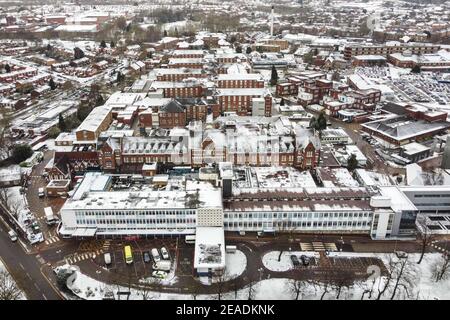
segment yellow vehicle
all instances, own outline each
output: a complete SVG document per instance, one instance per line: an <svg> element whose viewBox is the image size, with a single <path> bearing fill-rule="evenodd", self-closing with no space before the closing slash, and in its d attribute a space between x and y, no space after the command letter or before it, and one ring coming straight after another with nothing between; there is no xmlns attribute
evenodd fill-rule
<svg viewBox="0 0 450 320"><path fill-rule="evenodd" d="M133 258L132 253L131 246L125 246L124 250L125 256L125 261L128 265L129 264L133 263Z"/></svg>

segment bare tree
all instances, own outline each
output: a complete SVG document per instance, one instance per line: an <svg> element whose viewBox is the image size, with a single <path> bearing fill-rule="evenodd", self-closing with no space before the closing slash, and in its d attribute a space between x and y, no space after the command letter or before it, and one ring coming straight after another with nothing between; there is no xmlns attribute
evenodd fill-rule
<svg viewBox="0 0 450 320"><path fill-rule="evenodd" d="M1 152L5 153L8 158L10 154L9 150L10 144L10 139L8 139L6 135L9 130L11 126L11 116L5 110L1 110L3 111L0 111L0 152Z"/></svg>
<svg viewBox="0 0 450 320"><path fill-rule="evenodd" d="M3 187L1 188L0 189L0 204L6 208L7 209L9 208L8 201L8 189Z"/></svg>
<svg viewBox="0 0 450 320"><path fill-rule="evenodd" d="M196 281L194 281L191 287L191 293L193 300L197 300L197 296L201 293L202 288L202 284L200 282Z"/></svg>
<svg viewBox="0 0 450 320"><path fill-rule="evenodd" d="M433 235L429 229L426 225L426 217L423 215L421 215L417 217L416 222L417 229L418 229L421 241L421 254L417 264L420 264L422 261L427 248L431 244L434 239Z"/></svg>
<svg viewBox="0 0 450 320"><path fill-rule="evenodd" d="M220 300L221 300L224 289L224 285L226 281L226 275L225 271L216 277L215 278L216 281L215 286L217 294L217 299Z"/></svg>
<svg viewBox="0 0 450 320"><path fill-rule="evenodd" d="M140 286L139 290L139 294L142 298L142 300L151 300L156 299L160 296L160 292L163 285L162 284L161 280L162 279L152 278L151 282L142 286Z"/></svg>
<svg viewBox="0 0 450 320"><path fill-rule="evenodd" d="M346 288L347 289L352 285L354 281L353 278L353 274L351 271L347 270L342 270L336 276L331 279L331 283L332 287L336 292L336 299L339 299L342 291L342 289Z"/></svg>
<svg viewBox="0 0 450 320"><path fill-rule="evenodd" d="M407 258L402 258L400 259L396 258L392 255L390 255L389 261L386 267L386 275L380 283L378 290L377 300L380 300L383 295L390 290L391 294L390 299L393 300L397 295L397 293L402 292L408 297L412 296L415 285L416 276L415 269L412 262Z"/></svg>
<svg viewBox="0 0 450 320"><path fill-rule="evenodd" d="M18 300L22 297L22 293L16 282L10 274L5 270L0 270L0 300Z"/></svg>
<svg viewBox="0 0 450 320"><path fill-rule="evenodd" d="M301 293L306 284L305 282L299 279L290 279L288 282L288 289L290 293L294 296L295 296L295 300L298 300Z"/></svg>
<svg viewBox="0 0 450 320"><path fill-rule="evenodd" d="M450 254L448 253L442 253L439 260L432 266L432 274L435 281L437 282L448 279L448 278L450 274Z"/></svg>
<svg viewBox="0 0 450 320"><path fill-rule="evenodd" d="M247 299L250 300L254 300L256 295L256 291L258 286L258 282L254 279L251 279L248 285L247 286Z"/></svg>
<svg viewBox="0 0 450 320"><path fill-rule="evenodd" d="M364 299L367 293L368 295L368 299L371 299L374 289L377 278L372 278L374 279L370 281L368 280L361 281L356 284L363 289L363 290L360 301L361 300L365 300Z"/></svg>
<svg viewBox="0 0 450 320"><path fill-rule="evenodd" d="M377 289L378 293L376 299L376 300L380 300L390 286L393 280L394 275L393 270L395 267L395 263L393 259L393 255L390 255L389 259L388 264L386 267L387 270L386 275L383 279L379 284Z"/></svg>
<svg viewBox="0 0 450 320"><path fill-rule="evenodd" d="M393 300L399 290L403 290L408 298L412 295L412 291L415 285L415 281L416 279L415 275L415 271L410 260L406 258L402 259L399 259L396 265L394 270L395 274L393 286L392 294L390 299Z"/></svg>

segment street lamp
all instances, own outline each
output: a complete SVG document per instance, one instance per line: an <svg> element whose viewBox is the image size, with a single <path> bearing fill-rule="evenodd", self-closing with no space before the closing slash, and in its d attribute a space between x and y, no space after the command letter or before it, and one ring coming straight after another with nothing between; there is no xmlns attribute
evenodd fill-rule
<svg viewBox="0 0 450 320"><path fill-rule="evenodd" d="M259 281L263 280L262 279L262 273L264 269L262 267L258 269L259 275Z"/></svg>

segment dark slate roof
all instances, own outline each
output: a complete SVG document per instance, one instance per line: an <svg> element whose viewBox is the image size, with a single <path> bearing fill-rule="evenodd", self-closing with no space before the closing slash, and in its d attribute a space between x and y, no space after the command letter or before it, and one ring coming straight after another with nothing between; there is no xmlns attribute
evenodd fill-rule
<svg viewBox="0 0 450 320"><path fill-rule="evenodd" d="M182 104L176 100L172 100L160 109L160 111L167 113L177 113L184 112L184 109Z"/></svg>

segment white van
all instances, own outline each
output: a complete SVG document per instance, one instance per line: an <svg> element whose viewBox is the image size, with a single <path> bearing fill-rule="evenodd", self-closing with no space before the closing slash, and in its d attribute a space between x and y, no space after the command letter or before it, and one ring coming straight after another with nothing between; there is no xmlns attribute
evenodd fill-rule
<svg viewBox="0 0 450 320"><path fill-rule="evenodd" d="M9 236L12 242L14 242L18 240L18 238L16 232L12 230L11 229L8 233Z"/></svg>
<svg viewBox="0 0 450 320"><path fill-rule="evenodd" d="M38 196L40 197L44 197L45 195L44 188L42 187L38 189Z"/></svg>
<svg viewBox="0 0 450 320"><path fill-rule="evenodd" d="M109 253L105 253L104 256L104 261L106 265L110 265L111 263L111 254Z"/></svg>
<svg viewBox="0 0 450 320"><path fill-rule="evenodd" d="M152 256L155 262L159 262L161 260L158 250L155 248L154 247L151 251Z"/></svg>
<svg viewBox="0 0 450 320"><path fill-rule="evenodd" d="M46 221L47 225L54 225L58 223L58 219L55 216L51 207L45 207L44 210L46 218Z"/></svg>

